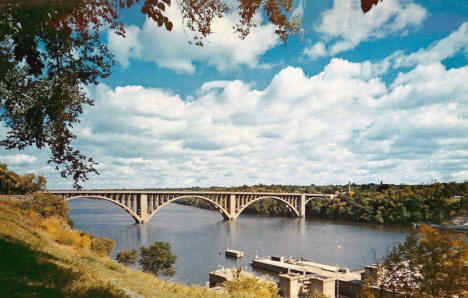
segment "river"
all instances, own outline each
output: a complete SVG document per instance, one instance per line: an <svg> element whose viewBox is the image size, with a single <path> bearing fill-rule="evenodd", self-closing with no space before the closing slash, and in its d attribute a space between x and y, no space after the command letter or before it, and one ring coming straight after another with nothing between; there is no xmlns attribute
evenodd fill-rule
<svg viewBox="0 0 468 298"><path fill-rule="evenodd" d="M116 245L113 256L120 250L148 246L155 241L166 241L170 243L173 251L178 257L175 265L177 273L172 279L187 284L203 284L208 280L209 272L221 267L240 266L249 268L249 263L256 255L263 256L273 255L302 257L311 261L332 265L339 264L351 269L362 268L365 264L374 263L385 255L389 249L404 240L409 230L401 227L386 227L377 225L353 224L326 220L304 219L281 217L264 217L248 215L242 215L234 221L225 221L217 211L206 210L177 204L170 204L159 211L148 224L136 225L131 217L119 207L109 202L101 200L77 199L69 202L70 214L76 228L100 237L108 237L116 241ZM244 251L244 258L237 260L224 257L224 251L228 248ZM337 243L342 243L342 248L338 250Z"/></svg>

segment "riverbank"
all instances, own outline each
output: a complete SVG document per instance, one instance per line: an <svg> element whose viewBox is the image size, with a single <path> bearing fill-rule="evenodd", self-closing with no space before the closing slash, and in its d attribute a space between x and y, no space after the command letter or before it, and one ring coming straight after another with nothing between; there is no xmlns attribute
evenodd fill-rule
<svg viewBox="0 0 468 298"><path fill-rule="evenodd" d="M0 297L34 296L45 297L77 296L82 297L174 297L226 297L221 293L214 293L205 288L198 286L188 286L162 280L151 274L131 269L119 264L107 257L100 256L72 242L67 245L59 242L50 234L51 229L60 229L64 226L54 226L52 221L47 222L47 228L32 210L21 209L18 201L5 199L0 199L0 260Z"/></svg>

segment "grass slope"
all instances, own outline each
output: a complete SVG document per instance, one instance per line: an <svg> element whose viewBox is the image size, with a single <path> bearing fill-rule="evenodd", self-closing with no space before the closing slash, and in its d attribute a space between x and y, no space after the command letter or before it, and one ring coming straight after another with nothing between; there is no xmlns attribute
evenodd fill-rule
<svg viewBox="0 0 468 298"><path fill-rule="evenodd" d="M33 212L19 209L16 201L0 199L0 297L169 297L225 297L220 293L215 293L199 286L186 286L159 279L154 275L127 268L106 257L97 256L87 249L57 243L52 236L41 227L41 221Z"/></svg>

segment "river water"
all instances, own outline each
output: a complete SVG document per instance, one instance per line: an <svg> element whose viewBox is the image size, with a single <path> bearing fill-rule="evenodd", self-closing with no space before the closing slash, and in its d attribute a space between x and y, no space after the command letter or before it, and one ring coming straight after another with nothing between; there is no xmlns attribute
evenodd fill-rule
<svg viewBox="0 0 468 298"><path fill-rule="evenodd" d="M241 215L234 221L225 221L217 211L206 210L177 204L170 204L154 215L148 224L136 225L131 217L119 207L109 202L101 200L78 199L68 202L71 209L70 215L75 224L75 228L100 237L107 237L115 240L116 245L113 256L120 250L148 246L155 241L166 241L170 243L173 251L178 257L175 265L177 273L172 279L187 284L205 284L209 277L209 272L222 267L243 266L250 270L249 262L256 256L267 256L272 255L301 257L311 261L332 265L340 265L352 269L362 268L365 264L374 263L385 255L389 249L404 240L410 230L400 227L387 227L374 225L342 223L334 221L290 218L284 217L264 217L248 215ZM224 251L229 248L244 251L244 258L237 260L224 257ZM338 248L337 243L342 243L342 249Z"/></svg>

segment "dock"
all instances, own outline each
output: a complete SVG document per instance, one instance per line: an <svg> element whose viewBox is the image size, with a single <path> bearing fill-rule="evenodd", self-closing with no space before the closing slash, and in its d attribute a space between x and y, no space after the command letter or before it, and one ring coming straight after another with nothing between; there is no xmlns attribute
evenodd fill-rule
<svg viewBox="0 0 468 298"><path fill-rule="evenodd" d="M279 294L285 298L298 298L308 294L312 291L317 291L331 298L355 297L362 291L364 284L363 280L368 280L369 276L374 282L370 284L370 290L377 295L383 291L376 283L380 273L378 264L366 265L363 269L357 270L351 270L344 268L317 263L298 258L288 258L277 256L270 257L257 257L251 261L252 267L276 274L278 279ZM238 268L222 269L210 272L209 287L215 290L224 291L225 282L230 281L240 275L259 278L269 278L256 276L251 272L247 272ZM232 251L234 256L239 251L228 250L225 252Z"/></svg>
<svg viewBox="0 0 468 298"><path fill-rule="evenodd" d="M350 271L349 269L306 261L298 258L269 257L271 258L256 258L251 262L252 267L272 272L279 274L288 273L311 274L317 274L321 276L340 279L345 281L354 280L361 280L361 272L364 270Z"/></svg>
<svg viewBox="0 0 468 298"><path fill-rule="evenodd" d="M237 258L242 258L244 255L245 254L241 251L229 249L228 249L225 251L225 255L228 257Z"/></svg>
<svg viewBox="0 0 468 298"><path fill-rule="evenodd" d="M278 274L280 292L282 297L291 298L297 298L302 294L306 293L314 289L331 298L337 297L336 292L339 288L340 296L346 296L353 297L362 289L361 275L366 270L358 270L352 271L346 268L342 268L308 261L298 258L288 258L272 256L271 257L255 258L251 263L252 267Z"/></svg>

